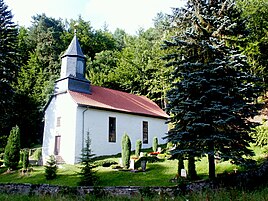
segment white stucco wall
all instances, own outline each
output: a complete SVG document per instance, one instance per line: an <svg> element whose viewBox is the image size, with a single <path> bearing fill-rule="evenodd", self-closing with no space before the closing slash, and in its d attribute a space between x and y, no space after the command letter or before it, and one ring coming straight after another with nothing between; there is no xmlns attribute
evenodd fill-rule
<svg viewBox="0 0 268 201"><path fill-rule="evenodd" d="M72 164L74 163L75 147L75 143L76 120L77 104L73 101L68 93L64 93L53 97L47 108L45 112L45 122L43 140L43 148L42 152L43 158L43 162L45 162L49 155L54 155L55 145L55 136L61 136L60 148L60 152L59 154L63 159L66 163ZM57 121L57 117L61 117L60 123L60 127L56 127Z"/></svg>
<svg viewBox="0 0 268 201"><path fill-rule="evenodd" d="M149 117L135 115L95 109L88 109L79 107L77 114L77 128L76 132L78 133L76 140L76 162L78 162L81 154L82 144L82 133L84 133L84 140L89 131L91 141L91 145L92 153L98 155L107 155L116 154L121 152L121 141L122 137L125 132L129 135L132 145L132 150L136 149L135 148L135 144L138 139L142 140L143 136L143 131L142 122L147 120L148 124L148 144L142 144L142 148L148 148L152 147L152 143L154 136L158 137L159 145L166 142L161 138L164 137L168 130L168 126L165 119L161 119ZM109 130L109 117L116 117L116 142L108 142ZM84 123L84 129L82 128Z"/></svg>
<svg viewBox="0 0 268 201"><path fill-rule="evenodd" d="M128 134L131 140L133 151L135 148L135 144L138 139L143 140L143 128L142 121L148 121L148 144L142 144L142 148L148 148L152 147L152 142L154 137L158 137L159 145L166 142L161 138L164 137L168 130L168 126L165 119L160 119L156 118L116 112L82 107L78 107L77 105L68 93L64 93L53 97L45 112L45 123L43 141L43 162L45 163L49 155L54 155L55 145L55 136L61 136L60 148L60 152L59 154L67 164L79 163L81 157L82 143L86 138L87 132L89 132L91 144L92 153L97 156L104 155L109 155L116 154L121 152L121 140L124 133ZM116 117L116 142L108 142L109 130L109 117ZM61 117L60 127L57 127L57 117Z"/></svg>

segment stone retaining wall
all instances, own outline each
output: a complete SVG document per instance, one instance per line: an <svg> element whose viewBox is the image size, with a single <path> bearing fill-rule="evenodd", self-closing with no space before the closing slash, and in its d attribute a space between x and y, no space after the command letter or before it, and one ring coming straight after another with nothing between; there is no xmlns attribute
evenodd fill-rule
<svg viewBox="0 0 268 201"><path fill-rule="evenodd" d="M137 196L143 193L163 194L171 196L174 196L181 192L181 188L177 186L175 187L142 187L132 186L110 187L80 187L82 186L76 187L60 186L44 184L0 184L0 193L10 194L31 195L52 195L50 196L57 195L67 195L65 194L84 196L88 194L93 194L104 193L109 195ZM203 182L198 185L196 182L193 187L193 185L187 185L188 190L194 189L196 190L200 190L205 187L207 187L210 185L206 185L205 186Z"/></svg>

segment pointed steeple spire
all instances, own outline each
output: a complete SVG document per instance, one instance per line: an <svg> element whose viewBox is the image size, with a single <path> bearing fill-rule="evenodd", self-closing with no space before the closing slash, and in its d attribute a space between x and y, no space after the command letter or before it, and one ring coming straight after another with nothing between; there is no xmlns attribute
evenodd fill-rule
<svg viewBox="0 0 268 201"><path fill-rule="evenodd" d="M61 58L62 58L61 74L61 78L72 76L81 79L85 79L85 57L82 51L81 47L77 38L76 34L74 34L74 36L68 48L65 52Z"/></svg>
<svg viewBox="0 0 268 201"><path fill-rule="evenodd" d="M75 34L68 48L65 52L63 56L62 57L62 58L68 56L74 57L74 56L82 58L86 58L85 57L82 51L81 47L77 38L76 33Z"/></svg>
<svg viewBox="0 0 268 201"><path fill-rule="evenodd" d="M81 47L77 38L76 33L75 33L73 38L68 48L65 52L61 58L62 59L60 79L56 81L55 92L55 93L59 93L63 91L70 90L85 93L90 93L90 81L88 81L85 77L85 68L86 58L83 53Z"/></svg>

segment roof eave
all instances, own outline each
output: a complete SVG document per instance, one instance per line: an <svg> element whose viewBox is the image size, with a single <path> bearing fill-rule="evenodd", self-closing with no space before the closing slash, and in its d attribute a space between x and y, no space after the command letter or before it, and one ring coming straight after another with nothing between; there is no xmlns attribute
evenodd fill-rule
<svg viewBox="0 0 268 201"><path fill-rule="evenodd" d="M96 109L100 110L113 111L121 113L136 115L150 117L154 118L163 119L167 120L169 118L168 116L166 117L158 115L153 115L142 113L137 112L133 112L121 110L109 108L106 108L94 106L84 104L80 104L78 103L76 104L80 107L84 107L89 108Z"/></svg>

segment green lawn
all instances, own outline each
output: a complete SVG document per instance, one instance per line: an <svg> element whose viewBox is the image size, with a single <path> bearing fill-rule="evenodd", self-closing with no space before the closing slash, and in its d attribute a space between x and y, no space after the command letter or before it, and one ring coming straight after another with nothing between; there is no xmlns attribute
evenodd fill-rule
<svg viewBox="0 0 268 201"><path fill-rule="evenodd" d="M172 186L176 184L169 181L176 176L177 172L177 160L164 160L163 162L147 163L147 168L145 172L140 171L138 172L125 171L112 169L111 167L104 167L100 166L96 168L97 174L100 178L100 186ZM22 183L43 184L41 183L56 185L72 186L76 186L79 179L77 174L81 169L76 165L68 165L64 164L59 166L56 180L46 180L44 174L44 167L36 166L33 167L33 171L27 175L23 175L18 171L11 173L7 173L5 168L0 168L0 183ZM200 160L196 162L196 169L200 179L208 178L208 162L206 156ZM220 162L216 164L216 173L220 174L224 172L233 172L236 168L239 172L239 167L233 165L228 162ZM264 148L255 147L254 150L256 153L255 159L259 160L264 157ZM104 158L99 160L107 160L105 159L113 160L117 162L119 161L119 156ZM185 167L187 167L187 162L185 162Z"/></svg>
<svg viewBox="0 0 268 201"><path fill-rule="evenodd" d="M140 171L138 172L125 171L119 170L115 170L110 167L104 167L100 166L96 168L97 174L100 178L100 185L103 186L169 186L176 185L169 181L176 176L177 172L177 160L164 160L163 162L147 163L147 168L145 172ZM43 183L57 185L61 185L76 186L79 179L77 174L80 170L77 165L69 165L65 164L59 166L56 180L46 180L44 174L44 167L38 166L33 166L33 171L26 175L22 175L18 170L12 173L5 173L5 169L1 168L2 174L1 172L0 183L7 183L11 182L18 183L26 183L39 184ZM207 178L207 160L208 159L204 158L196 163L198 174L203 178ZM222 173L227 167L231 172L234 166L226 162L216 164L217 173ZM120 158L113 158L113 160L118 161Z"/></svg>

